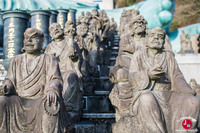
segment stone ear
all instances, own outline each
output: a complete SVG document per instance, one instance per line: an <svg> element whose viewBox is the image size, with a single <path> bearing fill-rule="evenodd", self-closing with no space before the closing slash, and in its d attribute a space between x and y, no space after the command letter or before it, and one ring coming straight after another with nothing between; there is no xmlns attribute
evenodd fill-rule
<svg viewBox="0 0 200 133"><path fill-rule="evenodd" d="M24 46L21 50L22 53L26 52L25 51Z"/></svg>

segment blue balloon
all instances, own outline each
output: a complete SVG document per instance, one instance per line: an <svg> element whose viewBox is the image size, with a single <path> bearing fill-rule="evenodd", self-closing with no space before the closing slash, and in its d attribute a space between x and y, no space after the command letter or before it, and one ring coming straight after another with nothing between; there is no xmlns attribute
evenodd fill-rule
<svg viewBox="0 0 200 133"><path fill-rule="evenodd" d="M163 0L161 4L163 10L170 10L172 7L172 2L169 0Z"/></svg>
<svg viewBox="0 0 200 133"><path fill-rule="evenodd" d="M167 24L171 22L173 18L173 16L171 12L165 10L165 11L160 12L158 15L159 20L163 25Z"/></svg>

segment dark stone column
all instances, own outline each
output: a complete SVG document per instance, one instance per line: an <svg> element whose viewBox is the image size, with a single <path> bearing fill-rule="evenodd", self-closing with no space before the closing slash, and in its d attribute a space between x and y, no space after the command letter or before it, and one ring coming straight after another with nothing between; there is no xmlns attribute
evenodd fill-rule
<svg viewBox="0 0 200 133"><path fill-rule="evenodd" d="M3 19L4 31L4 36L3 45L4 49L3 51L4 55L4 59L3 64L6 70L7 70L10 63L10 60L16 55L20 54L23 46L24 34L25 31L28 27L29 20L30 16L30 14L24 11L16 10L14 11L7 11L2 14Z"/></svg>
<svg viewBox="0 0 200 133"><path fill-rule="evenodd" d="M69 9L68 18L68 20L70 20L74 22L75 24L76 22L76 14L77 10L75 9Z"/></svg>
<svg viewBox="0 0 200 133"><path fill-rule="evenodd" d="M45 38L45 42L44 47L46 47L49 43L49 23L51 12L46 10L35 10L30 12L31 14L31 28L35 28L38 29L43 33Z"/></svg>
<svg viewBox="0 0 200 133"><path fill-rule="evenodd" d="M53 24L51 23L56 23L57 21L57 17L59 12L55 10L49 10L51 13L49 25Z"/></svg>
<svg viewBox="0 0 200 133"><path fill-rule="evenodd" d="M67 22L67 18L69 10L65 9L57 9L58 13L59 11L57 18L57 23L59 23L60 24L62 29L66 28L65 27L65 23Z"/></svg>
<svg viewBox="0 0 200 133"><path fill-rule="evenodd" d="M2 14L4 11L0 9L0 46L3 47L3 21Z"/></svg>

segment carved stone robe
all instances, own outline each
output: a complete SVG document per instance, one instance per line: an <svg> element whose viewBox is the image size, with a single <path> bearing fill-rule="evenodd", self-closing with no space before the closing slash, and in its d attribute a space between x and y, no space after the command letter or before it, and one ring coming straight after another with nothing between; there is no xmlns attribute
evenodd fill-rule
<svg viewBox="0 0 200 133"><path fill-rule="evenodd" d="M133 97L130 109L130 116L122 118L115 126L114 133L118 133L119 128L124 130L129 129L124 126L128 124L134 127L138 127L139 131L132 130L131 133L139 132L152 133L174 133L178 130L184 130L182 123L181 118L186 117L191 117L195 120L191 129L196 129L199 118L199 101L194 95L195 93L186 82L182 74L179 69L173 53L168 51L164 51L157 54L155 58L150 58L147 54L147 49L143 49L138 51L132 56L131 63L129 71L129 81L132 85L133 89ZM151 80L146 72L151 68L155 66L155 65L163 69L165 73L159 79L155 80ZM125 131L123 132L130 133L129 131Z"/></svg>
<svg viewBox="0 0 200 133"><path fill-rule="evenodd" d="M0 133L22 133L26 132L31 133L60 133L65 131L69 123L69 116L67 119L67 114L63 110L63 100L61 95L62 89L62 80L56 59L49 55L43 54L37 57L38 61L36 67L32 71L28 71L27 65L28 66L26 58L26 54L22 54L14 57L11 61L7 76L6 77L3 86L5 85L10 88L11 88L15 95L7 96L0 96ZM55 92L58 98L60 108L58 113L50 116L46 109L45 100L45 94L50 91Z"/></svg>
<svg viewBox="0 0 200 133"><path fill-rule="evenodd" d="M54 56L58 59L59 65L60 70L62 75L63 81L63 89L62 93L66 107L67 110L71 117L72 122L75 123L79 121L82 113L81 109L82 107L82 94L80 86L80 81L79 77L83 76L82 75L80 71L81 56L80 53L78 46L73 40L72 38L66 37L65 37L64 41L63 39L61 45L57 45L54 41L50 43L47 47L45 51L46 54L50 54ZM72 56L76 57L73 60L69 57Z"/></svg>

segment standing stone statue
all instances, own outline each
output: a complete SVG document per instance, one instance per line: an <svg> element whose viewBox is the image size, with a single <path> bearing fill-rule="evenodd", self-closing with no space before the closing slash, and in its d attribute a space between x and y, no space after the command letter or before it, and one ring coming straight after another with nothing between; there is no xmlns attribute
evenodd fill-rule
<svg viewBox="0 0 200 133"><path fill-rule="evenodd" d="M134 17L133 21L130 23L129 27L132 34L130 35L124 36L120 41L120 46L118 55L115 66L110 69L110 75L111 81L115 84L113 89L109 96L111 101L115 108L116 112L116 121L118 121L122 116L126 115L129 111L130 106L132 97L132 93L129 93L132 91L130 83L128 81L128 76L131 59L132 55L138 50L142 49L146 44L146 21L141 15L137 15L139 16ZM120 88L123 88L121 92ZM120 102L115 102L118 101Z"/></svg>
<svg viewBox="0 0 200 133"><path fill-rule="evenodd" d="M195 89L196 95L200 100L200 85L196 83L198 82L194 79L191 79L189 83L190 86L194 91Z"/></svg>
<svg viewBox="0 0 200 133"><path fill-rule="evenodd" d="M196 34L196 35L191 37L192 44L192 48L193 48L195 54L196 54L200 53L200 48L199 50L200 44L200 34Z"/></svg>
<svg viewBox="0 0 200 133"><path fill-rule="evenodd" d="M0 124L0 133L17 133L21 132L34 133L60 133L67 132L71 133L69 126L70 122L70 118L65 110L62 95L62 80L57 60L50 55L42 54L42 45L44 42L44 36L42 32L36 29L28 28L24 34L24 46L22 50L26 52L16 56L12 59L7 75L3 84L2 92L3 96L0 96Z"/></svg>
<svg viewBox="0 0 200 133"><path fill-rule="evenodd" d="M97 9L93 9L92 11L92 15L91 19L89 23L90 23L90 26L92 24L96 26L96 31L99 37L101 38L103 32L102 29L103 29L102 20L99 16L99 13Z"/></svg>
<svg viewBox="0 0 200 133"><path fill-rule="evenodd" d="M97 66L99 58L98 57L99 53L98 50L100 43L100 39L98 35L97 34L95 28L96 30L95 24L94 26L93 24L89 26L89 29L88 34L86 38L86 41L88 53L87 59L91 70L91 75L95 77L98 77L99 75L98 69Z"/></svg>
<svg viewBox="0 0 200 133"><path fill-rule="evenodd" d="M182 35L181 33L180 39L181 43L180 41L181 45L181 49L179 53L183 54L186 53L194 53L192 46L192 42L190 41L189 36L190 35L186 34L185 33L182 29Z"/></svg>
<svg viewBox="0 0 200 133"><path fill-rule="evenodd" d="M48 45L45 51L46 54L48 54L52 55L56 57L59 63L59 67L62 75L63 81L63 89L62 94L66 108L70 115L73 123L79 122L82 114L82 94L80 88L80 81L79 77L81 77L80 66L79 67L80 61L80 57L79 53L78 46L74 41L75 31L75 25L72 21L68 21L65 25L65 39L64 37L64 33L61 27L58 23L54 23L49 27L50 35L51 36L53 41Z"/></svg>
<svg viewBox="0 0 200 133"><path fill-rule="evenodd" d="M183 130L187 132L182 125L185 119L188 119L192 121L192 125L189 125L191 130L197 130L198 125L199 121L199 115L200 103L199 99L194 96L195 92L186 82L181 72L175 59L174 54L170 51L164 51L163 48L165 36L165 31L160 28L161 27L157 27L148 32L148 40L147 47L137 51L133 54L129 71L129 82L131 83L133 96L130 108L130 111L128 115L123 117L114 125L113 129L113 133L123 133L121 132L130 133L174 133L179 130Z"/></svg>
<svg viewBox="0 0 200 133"><path fill-rule="evenodd" d="M89 28L87 24L85 23L81 23L81 24L77 26L77 36L75 37L75 41L76 41L80 49L80 50L82 57L82 62L80 68L81 66L81 71L83 83L84 88L83 88L85 93L90 94L88 93L93 93L94 88L94 84L92 83L94 83L91 77L92 69L91 70L90 65L94 63L94 62L93 63L89 63L88 56L89 51L88 50L91 42L91 38L92 37L88 37ZM96 55L94 55L94 59L96 58ZM93 61L94 61L93 59L89 61ZM96 41L94 40L92 40L92 41ZM94 65L96 65L95 63Z"/></svg>
<svg viewBox="0 0 200 133"><path fill-rule="evenodd" d="M85 14L84 16L84 12L81 12L81 17L80 15L76 21L77 24L75 25L79 25L81 22L83 18L84 20Z"/></svg>

